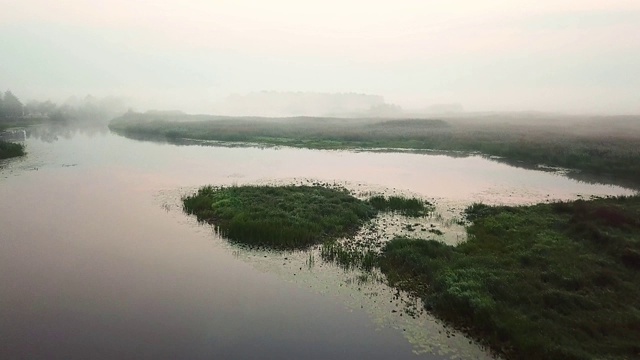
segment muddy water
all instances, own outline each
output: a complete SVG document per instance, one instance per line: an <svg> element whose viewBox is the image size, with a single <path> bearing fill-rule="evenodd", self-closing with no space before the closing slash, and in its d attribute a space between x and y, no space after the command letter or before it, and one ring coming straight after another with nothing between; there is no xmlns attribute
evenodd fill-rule
<svg viewBox="0 0 640 360"><path fill-rule="evenodd" d="M447 217L455 217L458 210L469 202L521 203L597 195L629 194L633 191L613 186L580 183L554 173L518 169L477 157L463 158L410 154L383 154L306 150L182 146L129 140L104 131L55 133L32 131L26 138L28 157L0 162L0 339L0 358L170 358L209 359L213 358L398 359L489 358L487 353L461 335L446 328L420 310L420 305L386 287L379 276L346 271L322 262L316 249L308 252L272 253L234 247L180 211L179 197L204 184L228 184L320 181L341 183L359 192L395 192L416 194L436 202L442 217L432 220L444 228Z"/></svg>

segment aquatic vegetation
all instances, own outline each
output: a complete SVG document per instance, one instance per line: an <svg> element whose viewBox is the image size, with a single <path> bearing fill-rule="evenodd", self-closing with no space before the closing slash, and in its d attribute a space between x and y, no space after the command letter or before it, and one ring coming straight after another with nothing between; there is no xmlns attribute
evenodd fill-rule
<svg viewBox="0 0 640 360"><path fill-rule="evenodd" d="M355 234L363 223L375 216L376 210L367 203L354 197L345 189L316 186L272 186L204 187L199 189L197 193L183 198L185 212L196 215L199 221L204 221L214 224L221 235L233 241L249 245L285 249L303 248L326 241Z"/></svg>
<svg viewBox="0 0 640 360"><path fill-rule="evenodd" d="M379 211L396 212L405 216L418 217L427 215L433 207L430 203L420 199L414 198L408 198L400 196L393 196L387 197L380 195L372 196L368 201L369 204Z"/></svg>
<svg viewBox="0 0 640 360"><path fill-rule="evenodd" d="M358 249L346 247L345 244L334 241L324 243L321 250L321 257L326 261L334 263L345 269L357 268L367 270L371 270L377 263L378 253L370 249Z"/></svg>
<svg viewBox="0 0 640 360"><path fill-rule="evenodd" d="M4 159L8 158L21 156L25 155L24 145L15 143L0 141L0 159Z"/></svg>
<svg viewBox="0 0 640 360"><path fill-rule="evenodd" d="M512 359L586 359L599 358L626 359L640 357L640 272L640 197L635 196L513 207L493 207L475 204L467 209L467 216L474 221L468 228L469 240L454 247L431 240L399 238L387 243L377 263L393 285L408 290L421 297L429 310L474 335L495 350Z"/></svg>

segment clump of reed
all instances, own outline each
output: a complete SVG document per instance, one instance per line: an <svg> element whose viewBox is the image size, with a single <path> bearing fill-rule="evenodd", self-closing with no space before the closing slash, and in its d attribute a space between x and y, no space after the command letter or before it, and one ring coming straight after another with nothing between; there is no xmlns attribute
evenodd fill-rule
<svg viewBox="0 0 640 360"><path fill-rule="evenodd" d="M357 269L370 270L377 264L378 254L371 249L361 248L356 249L347 247L342 243L335 241L330 242L326 242L321 249L321 256L325 261L334 263L345 269Z"/></svg>
<svg viewBox="0 0 640 360"><path fill-rule="evenodd" d="M374 208L379 211L388 212L395 212L405 216L416 217L426 216L432 209L433 205L426 201L416 198L409 198L401 196L394 196L386 197L379 194L368 199L368 203Z"/></svg>

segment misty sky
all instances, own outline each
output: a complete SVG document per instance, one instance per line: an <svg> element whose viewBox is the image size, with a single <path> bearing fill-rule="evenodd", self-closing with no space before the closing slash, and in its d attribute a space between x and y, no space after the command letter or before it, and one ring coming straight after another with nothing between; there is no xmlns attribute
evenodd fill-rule
<svg viewBox="0 0 640 360"><path fill-rule="evenodd" d="M471 0L319 1L287 0L253 1L221 1L133 0L87 1L0 0L0 90L10 89L22 99L51 99L58 102L71 95L123 95L133 97L141 107L173 108L201 112L213 112L213 104L230 94L263 91L353 92L380 95L406 109L425 107L437 103L460 103L469 111L537 110L588 113L640 113L640 1L562 1L475 1Z"/></svg>

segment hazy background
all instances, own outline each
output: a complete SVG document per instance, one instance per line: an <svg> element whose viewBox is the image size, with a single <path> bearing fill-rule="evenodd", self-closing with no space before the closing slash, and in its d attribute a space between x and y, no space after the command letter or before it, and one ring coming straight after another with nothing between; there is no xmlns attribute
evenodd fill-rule
<svg viewBox="0 0 640 360"><path fill-rule="evenodd" d="M640 1L423 1L333 1L259 1L134 1L130 0L86 1L0 0L0 91L10 89L22 99L50 99L59 103L71 96L128 96L139 111L153 108L208 113L234 113L234 106L243 111L242 99L256 97L269 103L267 93L298 97L327 99L337 93L374 95L363 100L393 114L400 107L406 111L424 110L435 104L450 104L444 108L471 111L520 111L533 110L578 113L640 114Z"/></svg>

